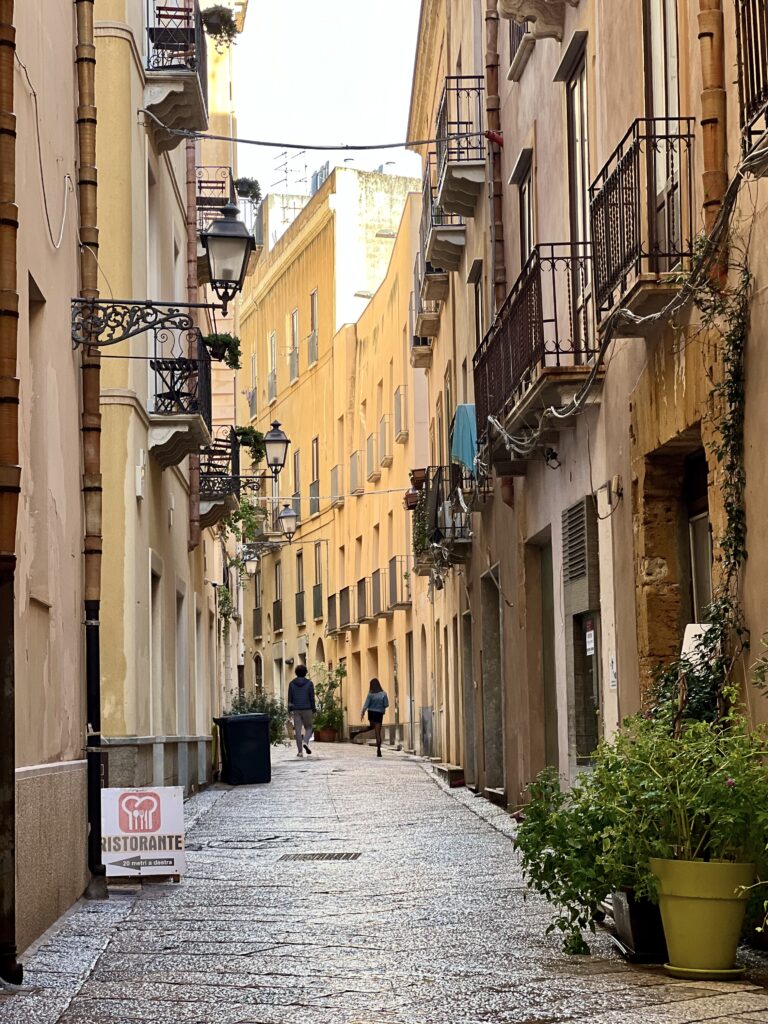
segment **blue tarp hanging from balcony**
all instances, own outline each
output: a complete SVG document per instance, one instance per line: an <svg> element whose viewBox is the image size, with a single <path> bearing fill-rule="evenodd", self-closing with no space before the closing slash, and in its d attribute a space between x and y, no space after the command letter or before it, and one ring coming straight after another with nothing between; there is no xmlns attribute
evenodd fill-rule
<svg viewBox="0 0 768 1024"><path fill-rule="evenodd" d="M475 406L468 404L457 405L454 420L451 447L451 458L465 466L470 473L476 475L477 434Z"/></svg>

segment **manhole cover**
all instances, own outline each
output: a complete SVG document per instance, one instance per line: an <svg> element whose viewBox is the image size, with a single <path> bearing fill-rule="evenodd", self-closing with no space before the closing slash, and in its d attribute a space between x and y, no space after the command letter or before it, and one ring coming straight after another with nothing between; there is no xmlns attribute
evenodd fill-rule
<svg viewBox="0 0 768 1024"><path fill-rule="evenodd" d="M339 852L335 853L307 853L285 854L278 859L284 861L351 861L356 860L361 856L361 852Z"/></svg>

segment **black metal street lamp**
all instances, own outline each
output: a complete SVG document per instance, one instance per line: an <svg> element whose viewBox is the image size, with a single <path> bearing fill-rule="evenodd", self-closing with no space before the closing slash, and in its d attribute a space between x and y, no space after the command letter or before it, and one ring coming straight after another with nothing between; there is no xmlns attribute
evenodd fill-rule
<svg viewBox="0 0 768 1024"><path fill-rule="evenodd" d="M295 510L287 503L286 503L278 516L279 526L290 544L296 532L298 521L298 516Z"/></svg>
<svg viewBox="0 0 768 1024"><path fill-rule="evenodd" d="M285 464L290 441L282 429L279 421L275 420L271 425L272 429L265 434L264 440L267 464L274 478L277 479Z"/></svg>
<svg viewBox="0 0 768 1024"><path fill-rule="evenodd" d="M240 219L238 206L232 202L221 208L222 216L212 221L206 230L201 232L200 239L207 257L211 289L222 302L224 315L231 299L242 290L250 256L255 247L255 239Z"/></svg>

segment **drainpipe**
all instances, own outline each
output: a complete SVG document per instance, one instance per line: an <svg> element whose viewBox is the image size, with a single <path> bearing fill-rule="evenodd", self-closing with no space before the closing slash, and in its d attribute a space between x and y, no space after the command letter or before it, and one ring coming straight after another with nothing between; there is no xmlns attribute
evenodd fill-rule
<svg viewBox="0 0 768 1024"><path fill-rule="evenodd" d="M724 23L722 7L722 0L699 0L698 27L702 75L701 118L704 169L702 176L704 196L704 212L705 228L708 233L717 219L727 187L728 180L727 157L727 119L724 48ZM725 257L723 257L718 274L725 275Z"/></svg>
<svg viewBox="0 0 768 1024"><path fill-rule="evenodd" d="M491 312L493 317L505 301L507 290L506 267L505 263L501 165L500 157L501 131L499 85L499 62L498 43L499 25L498 0L487 0L485 17L486 31L485 79L487 143L489 152L490 180L489 185L491 248L491 289L492 303Z"/></svg>
<svg viewBox="0 0 768 1024"><path fill-rule="evenodd" d="M18 448L19 380L17 376L17 339L18 317L17 266L18 211L15 201L16 124L14 110L14 71L15 37L13 0L0 0L0 979L20 985L24 971L17 961L16 932L16 872L15 705L14 586L16 563L16 530L21 473Z"/></svg>
<svg viewBox="0 0 768 1024"><path fill-rule="evenodd" d="M86 673L88 861L91 878L85 894L88 898L107 898L105 869L101 859L101 797L103 762L101 750L100 638L100 610L102 535L101 416L100 409L100 353L97 347L84 344L81 355L83 476L82 487L85 521L84 560L85 663ZM98 248L97 204L95 73L96 54L94 39L94 0L74 0L77 20L76 66L78 89L77 117L79 170L78 176L81 298L98 298L98 266L96 256Z"/></svg>
<svg viewBox="0 0 768 1024"><path fill-rule="evenodd" d="M189 138L185 143L186 151L186 210L187 232L187 301L192 304L198 301L197 250L196 168L196 142ZM188 548L191 552L200 544L201 536L200 517L200 456L192 453L189 457L189 529ZM197 343L195 332L190 332L188 346L188 358L197 359Z"/></svg>

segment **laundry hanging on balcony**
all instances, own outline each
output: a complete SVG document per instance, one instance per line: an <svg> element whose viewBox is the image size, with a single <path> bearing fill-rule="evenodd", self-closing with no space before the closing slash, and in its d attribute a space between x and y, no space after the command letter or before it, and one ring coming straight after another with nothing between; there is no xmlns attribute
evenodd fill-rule
<svg viewBox="0 0 768 1024"><path fill-rule="evenodd" d="M457 406L453 424L451 447L451 459L464 465L473 476L477 476L476 464L477 444L477 436L476 413L474 404L462 404Z"/></svg>

